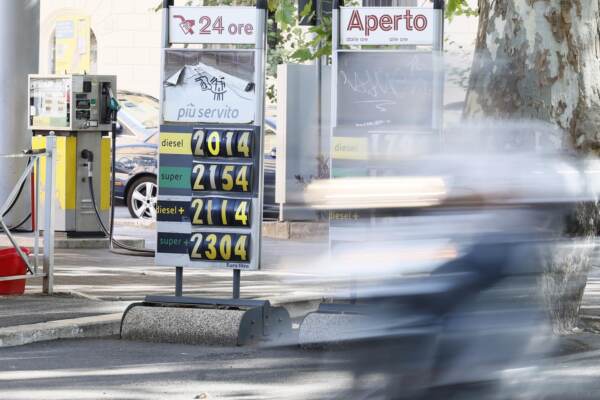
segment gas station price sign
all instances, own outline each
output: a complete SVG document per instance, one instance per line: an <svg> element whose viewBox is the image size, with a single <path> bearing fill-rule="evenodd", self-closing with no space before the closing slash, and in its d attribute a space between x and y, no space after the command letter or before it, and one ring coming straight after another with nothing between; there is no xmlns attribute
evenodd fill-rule
<svg viewBox="0 0 600 400"><path fill-rule="evenodd" d="M263 147L262 128L264 120L266 37L266 13L264 3L255 7L212 7L170 6L163 27L158 177L156 264L180 267L217 267L238 270L259 270L262 219ZM181 44L211 45L211 48L187 47L181 48Z"/></svg>
<svg viewBox="0 0 600 400"><path fill-rule="evenodd" d="M262 210L259 185L261 164L260 153L260 128L256 126L226 126L197 124L193 125L162 125L159 143L160 147L159 164L157 216L158 231L157 262L186 266L213 266L240 269L257 269L256 255L260 252L259 239Z"/></svg>

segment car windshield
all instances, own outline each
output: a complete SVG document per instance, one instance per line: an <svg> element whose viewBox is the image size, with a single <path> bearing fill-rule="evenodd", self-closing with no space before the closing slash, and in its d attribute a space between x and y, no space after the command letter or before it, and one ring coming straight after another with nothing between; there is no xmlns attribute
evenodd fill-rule
<svg viewBox="0 0 600 400"><path fill-rule="evenodd" d="M121 112L129 115L131 119L137 121L144 129L156 129L158 125L159 105L157 100L149 96L127 93L119 93L119 102L121 106Z"/></svg>

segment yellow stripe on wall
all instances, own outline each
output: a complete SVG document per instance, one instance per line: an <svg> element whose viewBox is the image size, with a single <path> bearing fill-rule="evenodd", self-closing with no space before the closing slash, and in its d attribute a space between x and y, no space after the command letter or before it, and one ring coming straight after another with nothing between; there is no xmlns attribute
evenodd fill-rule
<svg viewBox="0 0 600 400"><path fill-rule="evenodd" d="M110 162L111 146L111 140L108 136L101 139L101 180L100 178L101 188L100 209L104 211L109 209L111 201L110 196L110 172L111 166Z"/></svg>
<svg viewBox="0 0 600 400"><path fill-rule="evenodd" d="M58 136L56 140L56 194L58 201L59 207L64 210L74 210L76 205L76 186L77 172L76 163L77 159L76 150L76 137L68 137ZM40 164L41 171L39 171L40 183L41 186L40 197L41 202L45 199L45 193L42 191L45 185L46 157L42 157ZM46 147L46 136L34 136L32 139L32 149L41 149Z"/></svg>
<svg viewBox="0 0 600 400"><path fill-rule="evenodd" d="M59 196L61 207L67 210L75 210L76 206L77 168L77 146L76 137L71 136L67 137L58 137L57 144L58 149L57 162L57 189Z"/></svg>

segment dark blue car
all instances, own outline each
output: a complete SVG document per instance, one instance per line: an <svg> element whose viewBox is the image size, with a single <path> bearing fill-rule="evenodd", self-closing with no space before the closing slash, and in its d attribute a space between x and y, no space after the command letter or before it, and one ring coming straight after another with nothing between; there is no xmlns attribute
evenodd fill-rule
<svg viewBox="0 0 600 400"><path fill-rule="evenodd" d="M118 122L115 167L115 197L124 200L133 218L152 219L156 218L157 184L157 161L159 132L158 125L159 105L158 100L150 96L137 93L121 91L118 95L121 108L118 114ZM278 218L278 208L275 202L275 151L273 150L264 157L264 219ZM266 123L267 135L273 136L275 125L273 120L268 119Z"/></svg>

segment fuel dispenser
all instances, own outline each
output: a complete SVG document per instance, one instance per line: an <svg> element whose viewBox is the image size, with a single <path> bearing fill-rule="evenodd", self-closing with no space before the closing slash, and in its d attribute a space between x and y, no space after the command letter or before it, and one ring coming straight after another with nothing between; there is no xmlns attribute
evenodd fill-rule
<svg viewBox="0 0 600 400"><path fill-rule="evenodd" d="M109 135L115 103L113 94L116 93L116 76L96 75L75 74L71 75L29 75L29 129L33 130L32 149L44 148L48 135L55 135L57 152L56 183L56 194L55 223L56 231L64 232L69 237L94 236L105 236L98 219L107 227L109 223L111 199L110 185L111 177L111 139ZM39 172L41 182L45 182L44 165ZM43 199L46 194L42 191L40 195ZM96 215L95 204L98 210Z"/></svg>

